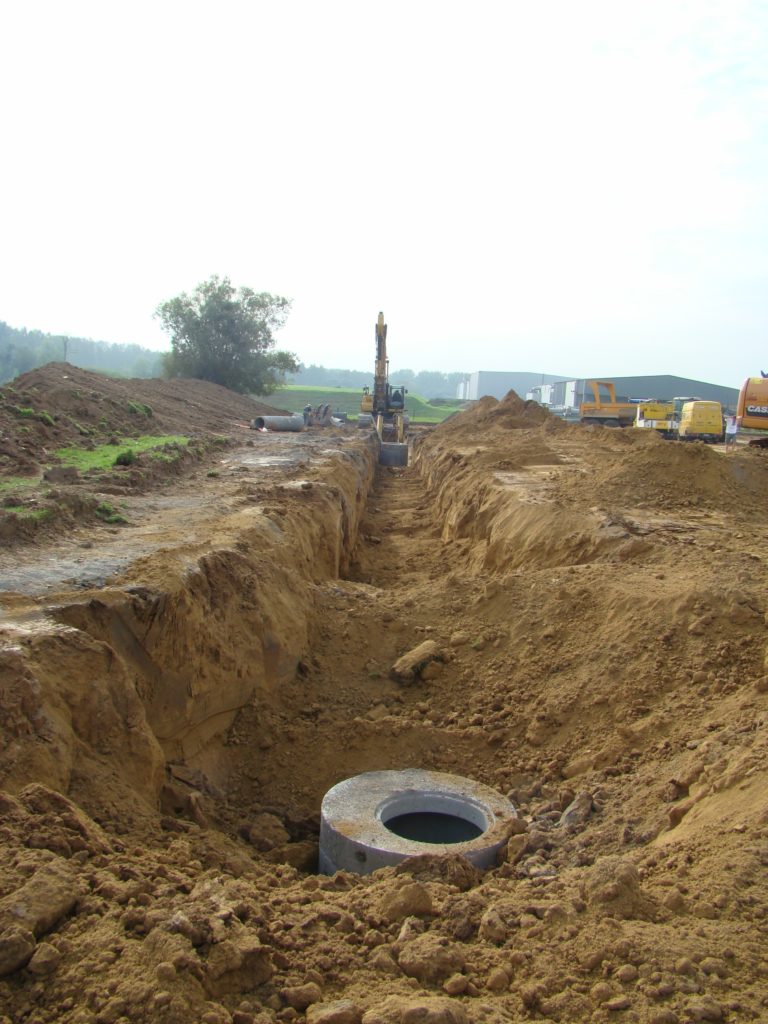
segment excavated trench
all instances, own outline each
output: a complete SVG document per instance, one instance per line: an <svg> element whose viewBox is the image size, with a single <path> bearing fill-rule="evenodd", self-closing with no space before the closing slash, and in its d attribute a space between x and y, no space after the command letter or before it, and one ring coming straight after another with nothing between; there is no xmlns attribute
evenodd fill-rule
<svg viewBox="0 0 768 1024"><path fill-rule="evenodd" d="M766 527L749 509L765 506L768 472L749 455L731 456L548 425L495 430L466 418L418 441L411 467L377 469L375 450L357 437L264 438L180 495L173 528L137 511L133 530L101 535L78 580L51 593L2 595L0 677L1 866L9 880L0 894L0 936L8 939L19 899L40 911L34 935L18 936L14 963L0 959L0 994L16 1019L96 1024L119 1020L253 1024L307 1018L401 1024L415 1019L599 1021L759 1020L765 1008L767 782L766 763L766 602L760 572ZM317 876L321 804L337 783L363 775L410 771L463 777L509 798L520 815L483 873L458 858L431 858L361 875ZM392 836L456 809L440 792L416 813L408 800L387 801ZM124 545L133 546L129 567L89 590L97 559L120 566ZM653 476L653 501L638 496L637 482ZM488 801L482 796L477 816L457 814L484 827ZM309 1007L344 998L354 1007ZM456 845L479 841L462 831Z"/></svg>
<svg viewBox="0 0 768 1024"><path fill-rule="evenodd" d="M315 863L321 798L339 781L366 772L417 768L456 773L494 786L510 780L496 768L496 747L509 716L478 726L456 705L453 690L467 672L444 642L428 671L410 684L390 677L396 659L440 630L447 615L457 618L477 599L478 571L493 562L495 524L507 517L502 494L478 517L479 493L452 503L452 481L461 480L462 461L421 456L411 469L377 467L374 446L354 438L329 451L320 446L297 462L281 437L277 454L244 452L240 467L254 473L272 466L272 478L255 484L250 476L219 498L222 515L198 521L188 508L188 527L176 543L150 551L97 591L67 594L15 616L19 647L11 657L32 684L34 714L43 742L23 745L6 782L11 787L32 776L70 795L102 820L127 829L158 805L168 815L248 836L249 822L266 813L281 821L291 840L281 853L307 870ZM464 538L486 550L482 566L474 565L460 546ZM485 645L487 630L467 641L478 649ZM541 533L523 521L517 532Z"/></svg>
<svg viewBox="0 0 768 1024"><path fill-rule="evenodd" d="M149 553L104 587L17 610L4 663L26 682L9 692L35 726L39 743L22 742L4 783L12 788L33 777L71 795L100 818L126 827L159 806L164 813L248 836L250 820L266 813L281 821L295 847L281 853L306 869L315 861L321 799L338 781L366 772L418 768L455 773L504 790L526 777L526 760L514 750L560 736L564 742L550 769L559 773L579 744L567 711L584 699L573 659L558 653L553 625L531 619L536 587L560 588L555 610L564 622L573 614L588 573L602 558L630 564L650 555L645 536L602 521L593 509L562 518L555 504L542 499L551 465L570 466L553 445L529 458L527 487L515 485L508 475L467 486L465 479L483 451L417 446L415 464L407 470L377 467L374 447L358 439L288 457L284 437L278 454L243 452L242 465L250 472L273 468L271 478L238 478L218 500L220 514L187 524L193 537ZM427 670L408 683L391 677L397 658L431 637L441 640ZM535 699L536 679L563 673L556 705ZM525 672L512 662L503 686L503 661L487 654L510 643L525 654ZM657 594L644 607L634 594L630 631L645 614L654 617ZM619 739L593 755L596 763L613 760L626 739ZM606 621L608 669L619 637L615 624ZM503 567L508 601L499 605L494 572ZM608 597L614 617L625 599Z"/></svg>
<svg viewBox="0 0 768 1024"><path fill-rule="evenodd" d="M413 581L440 574L439 542L418 471L377 468L375 448L356 440L335 451L317 453L310 473L303 462L265 487L239 484L222 517L199 524L190 513L189 531L198 539L151 551L102 587L6 610L5 627L13 641L5 650L5 665L24 682L8 689L37 727L39 743L22 743L4 783L11 789L34 777L78 800L99 818L125 828L158 805L172 815L244 831L249 818L268 809L289 824L294 839L316 835L321 796L340 779L370 770L461 764L463 746L471 765L471 745L454 739L447 759L440 735L430 735L410 709L423 700L424 688L407 688L389 679L389 668L403 650L428 634L432 614L412 593ZM255 456L246 451L242 462L252 468Z"/></svg>
<svg viewBox="0 0 768 1024"><path fill-rule="evenodd" d="M48 762L33 767L24 757L15 767L20 777L40 771L64 791L69 790L90 747L108 757L140 798L154 803L160 791L165 762L192 764L201 757L208 760L240 711L253 705L260 707L293 682L308 653L311 635L329 583L346 575L374 470L374 450L362 444L320 455L312 474L292 475L268 486L240 484L219 517L207 520L208 536L193 543L174 544L132 561L127 570L98 591L57 595L58 600L15 606L5 614L5 628L18 639L9 656L35 680L34 693L46 731L45 750L24 751L30 758ZM201 535L199 523L191 521L188 529Z"/></svg>

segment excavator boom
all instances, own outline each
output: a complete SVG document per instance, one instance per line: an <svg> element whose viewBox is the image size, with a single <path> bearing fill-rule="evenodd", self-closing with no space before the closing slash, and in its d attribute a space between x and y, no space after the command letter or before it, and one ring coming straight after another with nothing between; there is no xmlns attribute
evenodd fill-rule
<svg viewBox="0 0 768 1024"><path fill-rule="evenodd" d="M375 329L376 347L376 355L374 379L374 394L373 410L375 414L386 413L388 381L388 362L386 345L387 325L384 321L384 312L379 312Z"/></svg>
<svg viewBox="0 0 768 1024"><path fill-rule="evenodd" d="M361 404L358 426L365 429L373 426L382 442L381 461L389 465L407 465L407 446L404 440L409 420L405 413L405 387L393 387L389 382L389 364L386 345L387 329L383 312L379 312L375 327L376 354L373 389L365 388Z"/></svg>

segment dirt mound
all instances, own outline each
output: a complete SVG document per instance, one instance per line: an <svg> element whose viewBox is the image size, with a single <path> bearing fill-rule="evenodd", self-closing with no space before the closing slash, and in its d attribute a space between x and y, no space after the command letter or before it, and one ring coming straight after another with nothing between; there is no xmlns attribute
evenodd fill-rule
<svg viewBox="0 0 768 1024"><path fill-rule="evenodd" d="M234 424L247 423L257 415L275 413L275 409L209 382L196 380L123 379L108 377L63 363L50 363L20 376L0 389L0 475L31 475L37 473L41 465L56 462L55 450L70 445L93 446L106 443L113 437L134 437L142 434L199 436L209 434L226 434Z"/></svg>
<svg viewBox="0 0 768 1024"><path fill-rule="evenodd" d="M730 509L734 507L746 508L759 504L764 507L768 498L768 460L746 447L727 459L703 443L676 443L654 438L652 442L643 434L643 442L630 446L620 460L595 472L594 481L597 492L604 496L609 491L612 497L637 498L642 505L654 505L660 501ZM632 432L626 431L632 440Z"/></svg>
<svg viewBox="0 0 768 1024"><path fill-rule="evenodd" d="M564 422L549 412L545 407L534 401L521 399L512 389L501 401L486 395L469 409L451 417L436 429L440 435L454 436L461 433L473 434L479 430L497 429L504 430L518 430L534 428L547 424L550 430L565 426Z"/></svg>

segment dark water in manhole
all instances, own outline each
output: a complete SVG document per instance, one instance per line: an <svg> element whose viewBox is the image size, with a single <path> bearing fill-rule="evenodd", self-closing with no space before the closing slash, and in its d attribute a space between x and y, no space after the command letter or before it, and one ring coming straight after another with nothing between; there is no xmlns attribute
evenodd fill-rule
<svg viewBox="0 0 768 1024"><path fill-rule="evenodd" d="M476 838L482 834L483 830L472 822L450 814L424 811L402 814L389 819L384 824L388 830L403 838L426 843L447 844L466 842Z"/></svg>

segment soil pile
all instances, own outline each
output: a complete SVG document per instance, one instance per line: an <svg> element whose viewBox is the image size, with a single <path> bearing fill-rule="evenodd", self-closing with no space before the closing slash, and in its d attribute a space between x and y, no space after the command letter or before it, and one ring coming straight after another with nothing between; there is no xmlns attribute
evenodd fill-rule
<svg viewBox="0 0 768 1024"><path fill-rule="evenodd" d="M768 604L763 579L768 525L764 455L673 444L636 432L558 425L510 397L509 430L489 401L420 437L410 469L379 471L370 491L374 452L357 436L318 435L314 450L297 434L195 482L213 504L188 506L161 550L149 551L103 588L73 587L46 599L6 594L0 631L0 783L4 786L0 883L0 1004L9 1019L90 1024L145 1022L384 1024L545 1021L680 1024L690 1021L758 1021L768 1017ZM473 778L508 794L521 816L498 866L481 875L450 854L419 858L368 876L315 874L319 801L332 784L361 771L427 767ZM410 652L414 678L391 677ZM434 657L413 660L427 640Z"/></svg>
<svg viewBox="0 0 768 1024"><path fill-rule="evenodd" d="M514 391L510 391L501 401L486 395L465 412L450 417L441 427L441 432L447 436L467 434L475 431L527 429L549 424L551 429L557 429L564 425L563 421L553 415L543 406L534 401L521 399Z"/></svg>
<svg viewBox="0 0 768 1024"><path fill-rule="evenodd" d="M235 424L247 424L254 416L275 413L275 409L206 381L113 378L77 368L67 363L51 363L24 374L0 388L0 472L9 475L34 474L44 465L55 463L55 449L75 444L105 444L112 438L134 437L143 434L199 436L213 434L227 434Z"/></svg>
<svg viewBox="0 0 768 1024"><path fill-rule="evenodd" d="M122 511L114 506L113 495L139 494L161 489L203 463L207 465L237 439L241 444L243 431L255 416L276 413L273 408L206 381L110 378L63 363L52 363L24 374L0 390L0 539L4 544L36 543L69 532L78 522L89 521L95 526L126 522ZM104 468L93 468L82 473L72 466L61 466L60 450L75 447L86 452L107 445L116 445L115 455ZM131 450L124 465L114 461L128 440L144 437L157 439L151 451ZM160 438L178 439L161 445Z"/></svg>

